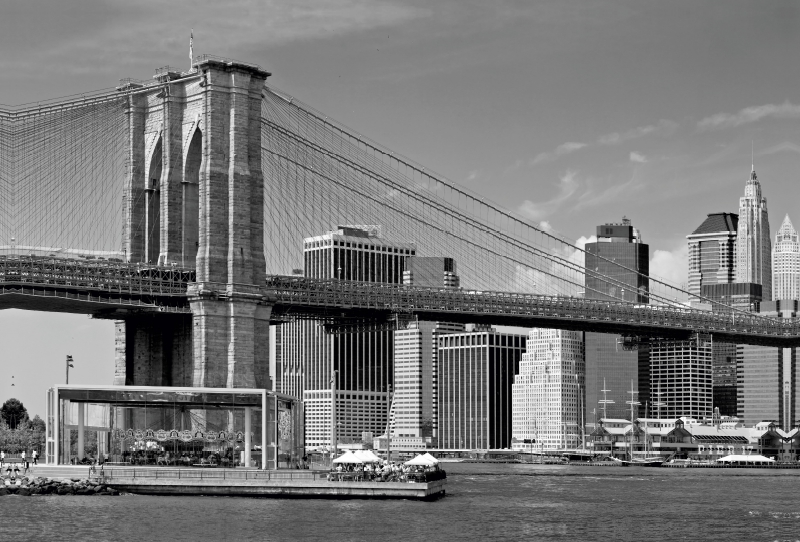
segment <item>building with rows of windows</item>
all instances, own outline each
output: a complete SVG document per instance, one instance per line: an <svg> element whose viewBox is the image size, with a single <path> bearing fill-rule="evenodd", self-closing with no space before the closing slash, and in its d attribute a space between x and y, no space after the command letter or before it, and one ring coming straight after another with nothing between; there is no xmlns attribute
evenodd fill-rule
<svg viewBox="0 0 800 542"><path fill-rule="evenodd" d="M574 448L580 445L579 437L583 432L581 413L584 399L585 367L583 333L573 331L537 328L530 331L526 343L526 350L521 358L519 372L515 377L512 390L513 400L513 436L519 441L530 439L536 442L539 450L551 450Z"/></svg>
<svg viewBox="0 0 800 542"><path fill-rule="evenodd" d="M648 414L660 418L672 418L687 417L699 419L711 417L713 410L713 363L712 342L709 336L702 336L692 340L663 340L652 343L650 352L651 364L650 372L651 376L650 390L653 400L649 405Z"/></svg>
<svg viewBox="0 0 800 542"><path fill-rule="evenodd" d="M360 331L349 333L326 333L321 322L305 320L283 324L276 333L274 362L276 379L275 388L282 393L303 399L305 414L305 445L309 448L330 444L333 437L331 424L332 404L336 404L337 419L336 436L339 442L360 441L365 432L380 434L387 429L390 387L394 377L394 333L388 330ZM304 276L313 278L392 283L402 283L407 259L417 253L414 243L393 241L383 237L381 226L340 226L324 234L304 239ZM332 390L334 383L336 391L335 401Z"/></svg>
<svg viewBox="0 0 800 542"><path fill-rule="evenodd" d="M798 233L794 228L787 213L775 237L775 243L773 247L772 257L773 295L772 300L787 300L800 299L800 242L798 242Z"/></svg>
<svg viewBox="0 0 800 542"><path fill-rule="evenodd" d="M438 369L438 433L439 447L446 449L496 449L510 447L512 435L512 387L519 365L519 361L525 348L523 335L500 333L492 329L480 328L476 331L443 335L439 338Z"/></svg>

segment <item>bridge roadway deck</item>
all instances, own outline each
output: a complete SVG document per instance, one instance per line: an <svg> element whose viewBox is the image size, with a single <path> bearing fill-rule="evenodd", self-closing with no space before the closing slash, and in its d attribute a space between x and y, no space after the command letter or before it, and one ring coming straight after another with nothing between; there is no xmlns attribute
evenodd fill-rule
<svg viewBox="0 0 800 542"><path fill-rule="evenodd" d="M425 320L532 327L545 327L666 338L686 338L695 333L709 333L716 341L782 347L800 346L800 325L796 319L778 319L743 313L715 313L678 306L663 306L530 294L429 288L392 284L313 279L294 276L271 275L267 278L265 301L273 305L273 317L277 320L287 317L318 318L330 321L362 321L387 322L397 315ZM195 280L195 270L104 260L51 258L35 256L0 256L0 308L22 308L115 317L126 311L189 312L187 286Z"/></svg>
<svg viewBox="0 0 800 542"><path fill-rule="evenodd" d="M92 259L74 259L16 255L12 256L0 256L0 309L12 308L100 315L120 311L189 312L186 294L187 285L195 280L195 270L127 263L116 261Z"/></svg>
<svg viewBox="0 0 800 542"><path fill-rule="evenodd" d="M300 317L341 318L354 317L390 320L392 314L405 314L423 320L554 328L667 338L687 338L694 333L710 333L716 341L782 347L800 346L800 326L796 319L777 319L742 313L715 313L678 306L664 306L516 293L470 291L419 287L391 284L312 279L301 277L269 276L267 280L268 297L273 305L273 316L292 315Z"/></svg>

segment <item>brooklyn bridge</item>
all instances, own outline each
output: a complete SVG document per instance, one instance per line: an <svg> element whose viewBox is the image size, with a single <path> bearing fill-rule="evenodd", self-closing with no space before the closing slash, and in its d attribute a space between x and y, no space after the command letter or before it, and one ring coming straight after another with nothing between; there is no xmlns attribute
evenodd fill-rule
<svg viewBox="0 0 800 542"><path fill-rule="evenodd" d="M161 67L151 81L122 80L117 88L0 110L0 308L82 313L116 321L116 384L234 387L268 387L268 326L298 319L321 320L332 333L373 326L388 328L411 319L570 329L620 334L638 339L687 337L709 333L717 341L785 347L800 346L800 325L793 321L767 318L709 300L710 312L686 306L687 291L653 277L642 277L643 289L625 292L633 270L606 260L618 272L601 274L584 266L583 250L571 241L519 218L515 214L359 134L267 83L270 74L259 66L203 54L186 73ZM303 276L303 240L347 224L379 225L384 237L415 243L417 255L448 257L458 262L461 287L443 288L363 281L332 271L322 279ZM389 254L376 254L367 265L397 274Z"/></svg>

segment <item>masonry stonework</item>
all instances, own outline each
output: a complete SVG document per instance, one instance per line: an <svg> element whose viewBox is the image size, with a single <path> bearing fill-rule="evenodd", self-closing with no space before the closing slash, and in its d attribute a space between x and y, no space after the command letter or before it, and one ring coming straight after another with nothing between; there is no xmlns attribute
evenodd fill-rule
<svg viewBox="0 0 800 542"><path fill-rule="evenodd" d="M261 162L261 95L268 73L257 67L228 61L206 60L196 63L194 72L179 74L166 71L157 75L162 85L144 87L131 94L128 105L129 141L129 163L125 194L126 226L122 242L128 262L141 262L144 269L168 269L172 266L196 268L196 281L188 288L191 317L165 314L148 315L134 314L116 323L116 384L228 387L269 387L268 334L271 309L264 296L266 269L264 254L264 181Z"/></svg>

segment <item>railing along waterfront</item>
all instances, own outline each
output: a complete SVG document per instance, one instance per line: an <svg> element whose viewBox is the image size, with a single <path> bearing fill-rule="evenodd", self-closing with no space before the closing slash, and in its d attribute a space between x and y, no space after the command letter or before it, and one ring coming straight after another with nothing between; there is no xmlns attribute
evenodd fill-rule
<svg viewBox="0 0 800 542"><path fill-rule="evenodd" d="M439 317L443 320L461 315L466 318L477 316L506 324L515 321L522 325L538 322L560 322L559 327L637 332L656 337L660 330L666 338L678 331L708 334L743 344L800 345L800 327L795 319L770 318L742 312L713 312L694 309L679 305L654 305L531 294L433 288L381 283L373 283L272 275L267 278L268 297L279 313L283 306L291 313L302 314L303 306L310 310L330 309L332 315L337 310L381 311L391 313Z"/></svg>
<svg viewBox="0 0 800 542"><path fill-rule="evenodd" d="M83 260L13 255L15 256L0 256L0 287L17 286L35 286L84 291L89 290L111 294L137 296L178 296L185 297L188 284L195 281L195 270L175 267L159 266L104 260Z"/></svg>
<svg viewBox="0 0 800 542"><path fill-rule="evenodd" d="M268 481L291 480L327 480L327 472L303 471L290 470L280 471L245 469L179 469L157 468L113 468L97 472L97 478L104 483L112 483L116 481L138 479L166 480L170 479L181 480L257 480Z"/></svg>

